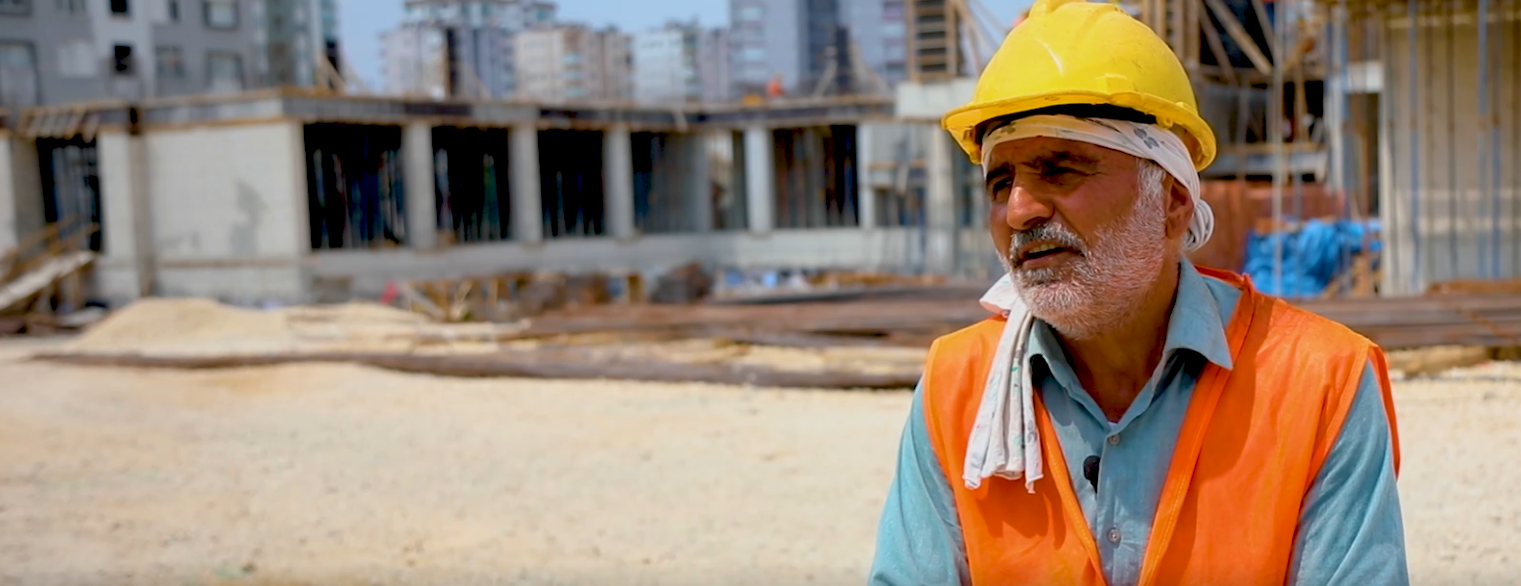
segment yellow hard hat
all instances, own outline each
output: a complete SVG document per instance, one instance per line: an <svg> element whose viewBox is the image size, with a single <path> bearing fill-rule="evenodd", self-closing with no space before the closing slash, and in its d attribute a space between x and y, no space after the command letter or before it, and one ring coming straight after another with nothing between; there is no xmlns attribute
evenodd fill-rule
<svg viewBox="0 0 1521 586"><path fill-rule="evenodd" d="M1185 70L1173 51L1150 29L1113 4L1072 0L1037 0L1026 19L1009 34L980 77L970 103L947 114L941 122L976 165L983 162L977 127L993 119L1057 106L1074 105L1104 105L1125 108L1155 117L1159 125L1177 132L1188 147L1197 170L1202 170L1214 160L1217 148L1214 133L1199 114L1193 90Z"/></svg>

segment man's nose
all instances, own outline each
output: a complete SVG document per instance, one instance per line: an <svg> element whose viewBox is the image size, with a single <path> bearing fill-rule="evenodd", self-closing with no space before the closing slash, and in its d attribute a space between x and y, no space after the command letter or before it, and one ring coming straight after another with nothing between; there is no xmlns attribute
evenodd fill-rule
<svg viewBox="0 0 1521 586"><path fill-rule="evenodd" d="M1052 219L1054 212L1054 208L1050 199L1039 194L1016 183L1011 189L1005 210L1005 220L1009 227L1017 232L1031 229Z"/></svg>

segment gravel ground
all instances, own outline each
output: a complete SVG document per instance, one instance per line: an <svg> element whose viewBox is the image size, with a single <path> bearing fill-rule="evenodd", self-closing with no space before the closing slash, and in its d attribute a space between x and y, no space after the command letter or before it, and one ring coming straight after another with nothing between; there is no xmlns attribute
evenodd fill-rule
<svg viewBox="0 0 1521 586"><path fill-rule="evenodd" d="M585 381L449 380L344 366L310 365L211 372L181 372L63 367L17 361L28 344L0 343L0 584L172 584L860 584L870 560L873 532L891 470L909 394L754 390L696 385L656 385ZM1402 486L1412 571L1420 584L1501 584L1521 576L1521 468L1511 463L1521 438L1521 366L1504 363L1456 373L1470 380L1411 380L1397 385L1405 458Z"/></svg>

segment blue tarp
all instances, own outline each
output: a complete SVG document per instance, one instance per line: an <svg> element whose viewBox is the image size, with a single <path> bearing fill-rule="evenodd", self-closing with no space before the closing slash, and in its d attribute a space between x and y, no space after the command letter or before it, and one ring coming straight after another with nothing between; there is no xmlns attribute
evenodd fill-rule
<svg viewBox="0 0 1521 586"><path fill-rule="evenodd" d="M1297 230L1260 235L1254 231L1248 238L1244 272L1250 276L1254 285L1264 292L1283 297L1309 297L1322 295L1334 278L1350 267L1352 255L1363 252L1365 236L1378 233L1377 219L1358 223L1348 220L1329 222L1312 219L1302 224ZM1275 284L1274 273L1275 248L1282 241L1281 283ZM1369 241L1368 252L1378 252L1380 243L1376 239Z"/></svg>

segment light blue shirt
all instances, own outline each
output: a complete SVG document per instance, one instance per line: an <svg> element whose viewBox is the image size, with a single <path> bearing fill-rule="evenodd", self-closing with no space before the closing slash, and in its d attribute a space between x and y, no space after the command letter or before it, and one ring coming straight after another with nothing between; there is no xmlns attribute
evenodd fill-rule
<svg viewBox="0 0 1521 586"><path fill-rule="evenodd" d="M1075 491L1095 540L1109 585L1136 585L1163 484L1194 386L1207 363L1229 369L1232 365L1225 329L1241 292L1227 283L1201 275L1186 259L1181 264L1179 284L1159 370L1118 422L1111 422L1077 380L1051 327L1037 322L1029 342L1032 377L1051 417ZM1377 379L1370 364L1364 371L1349 415L1304 504L1289 575L1290 586L1357 584L1400 585L1409 584L1400 508L1395 486L1391 436ZM869 583L875 585L929 586L971 583L953 493L927 434L921 389L916 389L901 444L897 470L878 530L877 549ZM1100 456L1097 492L1082 473L1085 459Z"/></svg>

